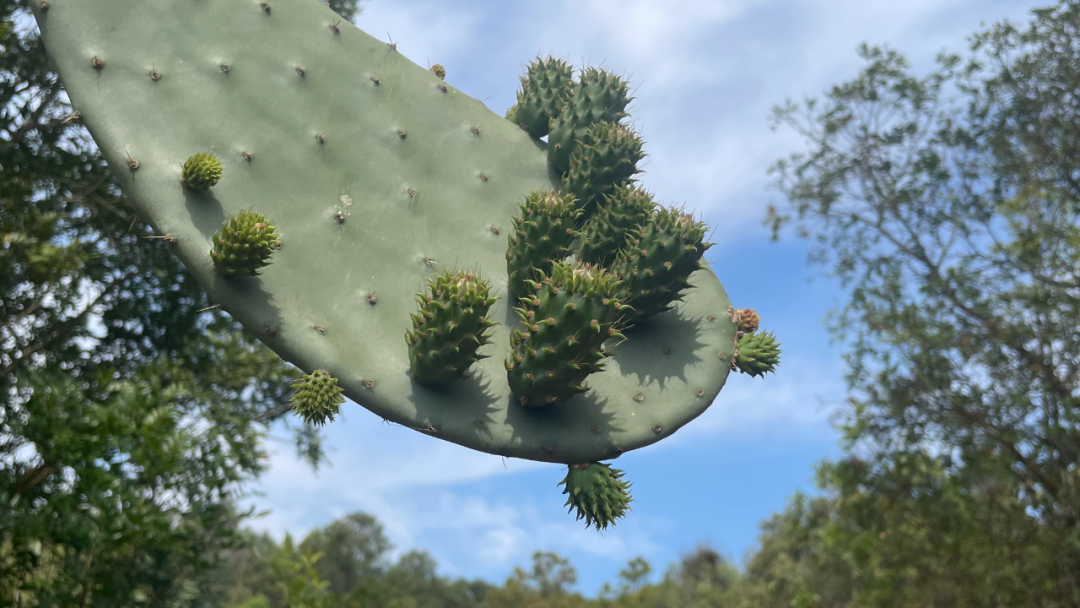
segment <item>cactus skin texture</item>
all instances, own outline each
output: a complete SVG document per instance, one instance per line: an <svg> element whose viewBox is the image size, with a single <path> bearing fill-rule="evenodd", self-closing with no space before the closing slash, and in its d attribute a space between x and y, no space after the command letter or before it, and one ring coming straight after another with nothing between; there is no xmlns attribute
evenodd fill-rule
<svg viewBox="0 0 1080 608"><path fill-rule="evenodd" d="M549 56L545 59L537 58L527 67L527 74L521 78L521 87L518 91L513 121L522 126L533 138L539 138L548 134L551 120L570 99L574 91L573 68L563 60Z"/></svg>
<svg viewBox="0 0 1080 608"><path fill-rule="evenodd" d="M553 265L550 276L545 276L534 285L535 297L522 299L523 307L515 309L526 329L512 331L511 345L512 355L505 363L510 387L520 404L529 407L539 407L560 403L588 389L581 383L587 376L603 369L603 360L610 355L602 346L610 338L624 338L619 331L618 322L626 310L617 296L618 279L604 268L576 263L557 262Z"/></svg>
<svg viewBox="0 0 1080 608"><path fill-rule="evenodd" d="M616 188L613 193L605 197L605 202L582 228L580 242L576 252L578 260L588 263L606 265L614 261L620 251L626 244L628 236L641 230L648 221L657 207L652 195L638 186L627 184Z"/></svg>
<svg viewBox="0 0 1080 608"><path fill-rule="evenodd" d="M557 116L552 118L548 136L548 160L560 174L566 174L570 168L570 160L577 147L577 142L584 137L589 127L600 122L617 123L627 116L625 109L633 98L628 96L628 83L620 77L596 68L587 68L582 75L571 99L560 108Z"/></svg>
<svg viewBox="0 0 1080 608"><path fill-rule="evenodd" d="M223 174L223 168L219 159L211 153L201 152L191 156L183 163L181 181L184 186L194 191L203 191L208 190L219 182Z"/></svg>
<svg viewBox="0 0 1080 608"><path fill-rule="evenodd" d="M640 322L672 308L674 303L681 300L683 291L691 287L688 277L700 268L704 252L713 244L704 242L705 224L674 208L659 208L619 254L612 267L623 281L625 303L633 309L628 318L629 322Z"/></svg>
<svg viewBox="0 0 1080 608"><path fill-rule="evenodd" d="M478 349L490 342L488 330L496 324L487 317L490 307L497 299L490 296L490 282L473 273L447 271L428 280L426 293L416 295L420 310L412 315L413 329L405 334L409 347L410 369L413 379L421 383L436 385L449 383L461 378L472 365L487 356L477 354Z"/></svg>
<svg viewBox="0 0 1080 608"><path fill-rule="evenodd" d="M571 253L570 246L579 234L573 227L581 213L573 196L546 190L530 193L519 207L519 214L514 219L513 233L508 238L509 243L506 255L508 276L508 292L515 300L532 294L530 282L539 278L537 273L547 274L555 261L561 260Z"/></svg>
<svg viewBox="0 0 1080 608"><path fill-rule="evenodd" d="M622 481L623 471L615 469L604 463L598 463L570 465L566 476L558 485L564 486L563 494L569 495L564 506L570 506L570 512L577 511L577 520L585 519L586 527L594 526L599 532L623 517L629 509L629 503L633 501L629 491L632 483Z"/></svg>
<svg viewBox="0 0 1080 608"><path fill-rule="evenodd" d="M628 184L631 177L638 173L637 163L646 156L642 151L643 141L636 133L622 125L601 122L590 126L580 140L571 158L569 171L565 177L563 191L570 193L577 199L582 215L579 221L586 221L594 215L599 204L618 187Z"/></svg>
<svg viewBox="0 0 1080 608"><path fill-rule="evenodd" d="M305 375L292 385L294 393L290 401L291 408L307 423L316 426L321 426L328 422L332 422L339 411L339 406L344 402L343 391L337 384L337 380L325 371L317 370L309 374Z"/></svg>
<svg viewBox="0 0 1080 608"><path fill-rule="evenodd" d="M507 295L507 244L520 203L530 192L562 188L561 175L552 169L545 144L481 103L408 58L418 50L407 39L391 49L382 31L375 37L342 20L320 1L272 1L269 14L255 1L50 0L47 13L30 1L44 45L81 120L109 163L118 186L158 235L171 235L170 248L215 304L284 359L305 372L329 370L348 399L391 422L485 453L567 465L602 461L662 441L708 409L731 374L737 322L725 313L731 303L720 282L709 272L694 272L684 302L636 327L599 372L587 376L588 391L554 407L522 407L510 388L505 368L518 300ZM409 350L403 339L426 280L448 268L475 269L492 284L490 343L480 347L465 380L433 388L411 380ZM250 207L272 219L284 243L256 279L227 280L215 270L209 249L225 218ZM212 152L219 157L225 175L210 191L196 192L180 185L182 163L194 152ZM105 63L99 71L90 64L95 55ZM129 170L129 157L140 162L138 171Z"/></svg>
<svg viewBox="0 0 1080 608"><path fill-rule="evenodd" d="M280 246L280 236L265 215L249 210L245 210L226 219L219 232L214 233L212 240L213 244L210 254L215 270L225 276L247 275L254 276L259 274L259 269L270 264L269 260L276 248Z"/></svg>
<svg viewBox="0 0 1080 608"><path fill-rule="evenodd" d="M767 332L744 334L739 340L739 346L734 363L740 371L754 377L763 376L767 373L774 372L780 360L780 344L771 333Z"/></svg>

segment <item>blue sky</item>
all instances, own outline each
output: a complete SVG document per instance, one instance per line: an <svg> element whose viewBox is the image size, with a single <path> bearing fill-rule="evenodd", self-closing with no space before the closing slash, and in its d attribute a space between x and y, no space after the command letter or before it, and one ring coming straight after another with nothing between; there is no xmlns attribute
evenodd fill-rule
<svg viewBox="0 0 1080 608"><path fill-rule="evenodd" d="M580 574L578 590L591 596L634 556L645 556L659 574L682 554L705 541L739 565L756 540L759 522L781 508L795 489L811 490L814 463L840 453L828 419L845 397L841 349L830 343L821 318L843 299L837 285L806 264L806 246L789 235L773 244L760 223L769 202L783 204L780 194L768 189L767 166L802 146L793 132L768 129L769 108L789 97L818 96L830 86L853 77L861 65L854 48L862 41L886 44L905 53L920 73L929 69L938 50L964 51L966 36L981 24L1007 18L1024 22L1030 9L1050 2L1023 0L580 0L518 1L370 0L356 23L374 37L392 36L400 52L421 65L444 64L448 81L501 115L511 104L524 65L538 53L562 56L577 65L600 64L630 76L636 100L631 107L633 123L646 140L647 161L641 182L664 202L694 209L715 229L709 258L736 306L755 308L785 346L780 372L763 381L736 374L707 413L664 442L622 456L616 463L634 483L634 513L603 535L586 529L563 510L559 487L564 467L482 454L389 424L351 402L327 432L330 463L316 474L296 459L289 441L273 442L270 471L251 489L261 493L253 502L270 513L253 524L279 538L287 531L297 535L359 509L377 515L397 549L425 548L439 561L441 574L502 582L516 565L526 565L535 550L555 551L570 558Z"/></svg>

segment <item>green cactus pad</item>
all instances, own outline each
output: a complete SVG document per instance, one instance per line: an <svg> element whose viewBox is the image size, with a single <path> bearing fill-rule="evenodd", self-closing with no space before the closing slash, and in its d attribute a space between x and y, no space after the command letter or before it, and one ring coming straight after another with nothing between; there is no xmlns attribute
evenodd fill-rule
<svg viewBox="0 0 1080 608"><path fill-rule="evenodd" d="M464 271L454 272L447 271L429 279L426 292L416 296L420 310L412 315L413 329L405 334L409 350L411 374L416 381L433 385L444 384L460 379L471 365L485 357L476 353L479 348L489 343L488 330L496 323L487 318L490 307L497 299L490 296L490 283L478 275Z"/></svg>
<svg viewBox="0 0 1080 608"><path fill-rule="evenodd" d="M208 190L219 182L223 174L223 168L219 159L211 153L201 152L189 157L182 165L181 181L184 186L195 191L201 191Z"/></svg>
<svg viewBox="0 0 1080 608"><path fill-rule="evenodd" d="M548 134L551 119L557 116L560 109L570 100L574 89L573 68L563 60L549 56L545 59L537 58L528 66L526 75L521 78L521 88L518 90L516 108L513 120L523 127L536 139Z"/></svg>
<svg viewBox="0 0 1080 608"><path fill-rule="evenodd" d="M573 228L581 212L573 196L546 190L530 193L519 206L519 213L513 220L512 234L508 238L509 243L506 255L508 278L508 293L515 301L530 294L529 282L540 279L537 273L547 274L555 261L562 260L571 253L570 246L579 233Z"/></svg>
<svg viewBox="0 0 1080 608"><path fill-rule="evenodd" d="M307 423L317 426L321 426L328 422L332 422L339 411L339 406L344 403L343 390L337 385L337 380L325 371L317 370L309 374L305 375L292 385L294 392L290 404L295 413Z"/></svg>
<svg viewBox="0 0 1080 608"><path fill-rule="evenodd" d="M594 215L599 204L618 187L628 184L632 176L638 173L637 164L646 155L642 152L643 142L636 133L622 125L602 122L590 126L580 140L570 162L570 168L564 179L563 190L573 195L578 201L578 206L583 211L580 221L586 221Z"/></svg>
<svg viewBox="0 0 1080 608"><path fill-rule="evenodd" d="M615 192L605 198L605 202L584 226L581 231L580 243L576 252L578 259L589 263L607 265L615 259L619 251L626 245L628 236L641 230L648 221L656 207L654 196L637 186L629 184L615 188Z"/></svg>
<svg viewBox="0 0 1080 608"><path fill-rule="evenodd" d="M739 346L734 363L740 371L751 376L763 376L767 373L774 372L780 360L780 344L771 333L764 332L743 335L739 340Z"/></svg>
<svg viewBox="0 0 1080 608"><path fill-rule="evenodd" d="M535 296L523 299L521 308L516 309L525 330L512 330L510 359L505 362L510 387L518 402L527 407L539 407L561 403L578 394L589 390L581 382L589 375L603 370L603 360L610 354L602 347L607 340L624 338L619 332L618 322L626 311L617 296L619 282L614 275L601 267L578 263L557 262L553 265L550 276L543 276L534 286Z"/></svg>
<svg viewBox="0 0 1080 608"><path fill-rule="evenodd" d="M577 142L583 138L589 127L600 122L617 123L627 116L624 110L632 99L628 94L628 83L620 77L599 69L590 67L584 71L571 99L563 105L553 117L549 126L548 147L549 162L562 175L570 170L570 160L577 147Z"/></svg>
<svg viewBox="0 0 1080 608"><path fill-rule="evenodd" d="M278 1L269 14L253 1L52 0L46 13L31 3L47 49L73 105L109 163L124 194L159 234L175 237L174 251L212 300L287 361L307 372L323 369L339 380L344 395L388 421L487 453L564 464L600 461L662 440L706 410L724 385L735 348L735 327L723 287L709 272L696 272L689 281L697 287L672 311L657 316L620 346L602 371L588 377L589 391L552 408L524 408L513 399L502 362L509 354L510 330L519 326L507 294L506 249L519 203L532 191L560 188L562 177L550 169L544 144L403 55L408 41L395 48L342 20L338 34L329 27L341 19L319 1ZM416 294L432 274L454 268L475 268L492 284L491 341L477 352L489 357L471 366L468 380L431 388L412 380L404 332L411 328ZM259 276L227 281L212 269L212 237L228 216L251 207L267 215L286 238ZM225 176L211 191L195 192L181 186L181 165L197 150L220 157ZM89 60L96 54L107 67L96 71ZM140 163L139 171L128 170L128 156Z"/></svg>
<svg viewBox="0 0 1080 608"><path fill-rule="evenodd" d="M598 531L605 529L624 516L629 509L629 503L633 501L629 491L631 483L622 481L623 471L615 469L604 463L597 463L569 465L567 475L558 485L564 485L563 494L569 495L565 505L570 507L570 512L577 511L577 520L585 519L586 527L594 526Z"/></svg>
<svg viewBox="0 0 1080 608"><path fill-rule="evenodd" d="M621 252L612 266L622 280L625 301L633 310L628 316L627 321L639 323L672 308L675 302L680 301L685 290L692 287L689 277L700 268L703 254L713 244L704 242L705 226L703 222L695 221L692 216L673 208L659 208Z"/></svg>
<svg viewBox="0 0 1080 608"><path fill-rule="evenodd" d="M244 210L227 218L220 230L213 235L210 256L215 270L225 276L242 275L254 276L259 274L259 269L268 265L270 257L281 244L274 227L265 215L249 210Z"/></svg>

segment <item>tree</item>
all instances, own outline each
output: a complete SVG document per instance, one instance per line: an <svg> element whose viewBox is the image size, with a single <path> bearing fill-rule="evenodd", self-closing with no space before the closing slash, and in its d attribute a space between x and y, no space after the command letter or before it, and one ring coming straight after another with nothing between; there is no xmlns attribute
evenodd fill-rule
<svg viewBox="0 0 1080 608"><path fill-rule="evenodd" d="M245 483L263 469L261 443L269 425L288 412L287 397L294 372L210 303L169 251L169 241L156 236L126 203L53 72L23 2L0 0L0 443L0 604L67 606L195 605L209 601L204 582L225 549L235 542L237 525L246 516L233 506ZM315 459L320 456L309 432L302 447ZM338 2L341 11L355 6L355 2Z"/></svg>
<svg viewBox="0 0 1080 608"><path fill-rule="evenodd" d="M813 99L775 109L773 124L794 127L811 149L780 161L772 168L790 208L769 211L774 234L790 223L815 245L812 261L828 266L851 296L846 306L830 320L830 329L848 344L850 403L841 422L847 449L857 458L823 468L823 483L838 494L837 518L858 580L855 598L871 605L948 605L959 598L968 605L1074 605L1080 602L1080 469L1080 402L1076 383L1080 377L1080 226L1080 177L1077 85L1080 81L1080 3L1070 0L1036 12L1026 29L1003 22L973 35L968 60L943 52L933 73L916 78L899 52L865 45L858 51L868 64L855 80L831 88L823 102ZM918 603L901 604L896 589L915 586L925 592Z"/></svg>

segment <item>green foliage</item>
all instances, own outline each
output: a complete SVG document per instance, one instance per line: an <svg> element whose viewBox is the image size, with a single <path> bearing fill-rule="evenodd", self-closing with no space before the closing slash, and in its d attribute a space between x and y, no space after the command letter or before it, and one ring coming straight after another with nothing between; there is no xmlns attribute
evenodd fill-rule
<svg viewBox="0 0 1080 608"><path fill-rule="evenodd" d="M775 109L775 124L792 126L811 148L774 165L778 186L790 201L790 209L769 211L774 234L789 224L816 244L812 260L829 267L852 297L831 320L831 330L848 345L850 404L840 422L851 458L822 467L822 482L834 498L816 505L827 519L791 526L807 538L788 553L823 551L827 561L806 565L801 581L771 595L774 605L954 606L1063 606L1080 604L1076 573L1080 571L1080 389L1080 335L1075 331L1080 308L1080 190L1076 175L1080 152L1080 130L1074 95L1080 68L1080 3L1070 0L1034 12L1028 26L999 23L974 34L968 58L943 53L934 72L914 76L901 53L877 47L859 48L866 65L855 79L833 87L825 98Z"/></svg>
<svg viewBox="0 0 1080 608"><path fill-rule="evenodd" d="M0 237L0 475L0 606L184 606L202 604L210 592L207 584L222 552L238 542L237 526L249 514L236 510L234 500L265 464L261 445L267 426L287 413L287 394L295 373L211 304L171 251L173 241L154 235L123 198L56 78L23 2L0 0Z"/></svg>

